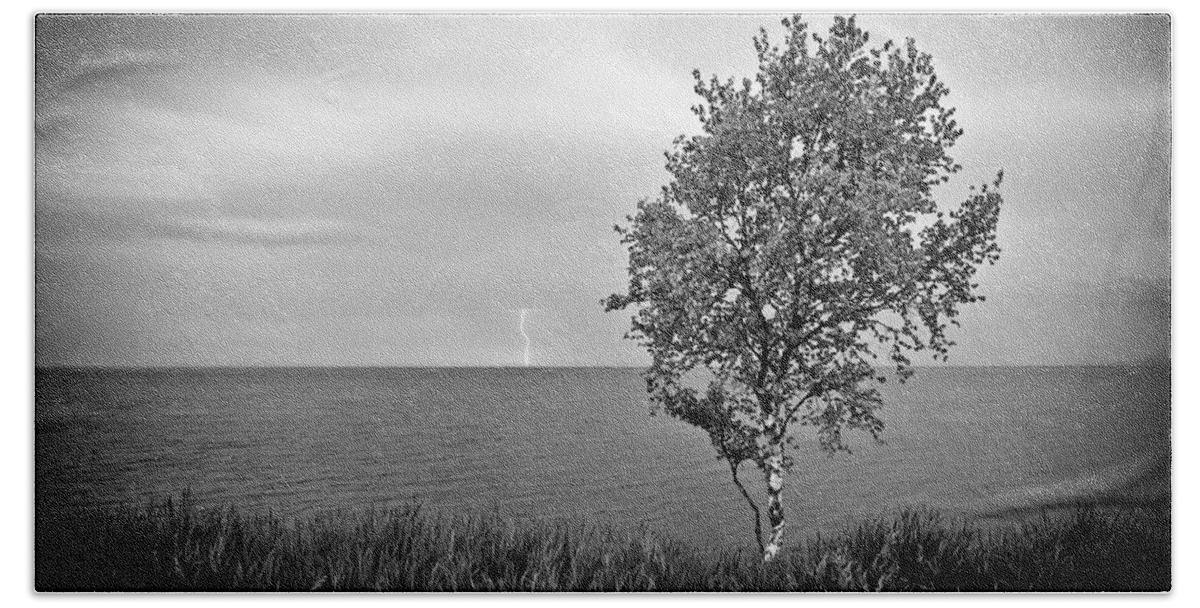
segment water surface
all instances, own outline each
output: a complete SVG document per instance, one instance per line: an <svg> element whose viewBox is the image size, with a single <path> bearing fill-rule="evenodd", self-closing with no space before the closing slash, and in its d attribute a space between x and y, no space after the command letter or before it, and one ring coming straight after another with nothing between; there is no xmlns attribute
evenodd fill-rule
<svg viewBox="0 0 1200 608"><path fill-rule="evenodd" d="M36 472L38 510L50 510L86 504L135 503L191 489L199 503L302 515L324 510L381 507L414 500L444 513L497 510L515 518L580 518L621 527L646 526L684 539L744 544L750 537L753 520L704 433L666 416L649 417L639 370L622 368L231 368L187 369L37 369ZM866 434L850 435L854 454L823 455L810 440L786 482L786 506L793 534L831 530L851 520L910 504L973 515L1087 498L1126 503L1162 501L1169 497L1170 383L1167 369L1132 367L1047 367L1043 368L923 368L907 385L885 385L885 443L874 444ZM745 464L741 478L761 487L755 470Z"/></svg>

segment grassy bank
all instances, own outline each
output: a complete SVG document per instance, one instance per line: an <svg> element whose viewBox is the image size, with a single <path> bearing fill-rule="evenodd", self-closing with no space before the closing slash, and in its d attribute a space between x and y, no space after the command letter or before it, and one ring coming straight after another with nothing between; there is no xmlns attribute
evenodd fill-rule
<svg viewBox="0 0 1200 608"><path fill-rule="evenodd" d="M95 510L68 516L39 515L36 532L36 586L38 590L150 590L625 591L745 591L1166 590L1170 585L1170 537L1168 516L1146 511L1104 511L1090 508L1031 518L1018 526L982 528L944 518L933 512L906 511L853 526L833 537L808 539L771 565L762 566L754 553L709 549L645 535L605 531L590 526L561 523L515 524L497 516L441 517L415 507L286 522L275 516L241 515L235 510L201 511L184 499L135 509Z"/></svg>

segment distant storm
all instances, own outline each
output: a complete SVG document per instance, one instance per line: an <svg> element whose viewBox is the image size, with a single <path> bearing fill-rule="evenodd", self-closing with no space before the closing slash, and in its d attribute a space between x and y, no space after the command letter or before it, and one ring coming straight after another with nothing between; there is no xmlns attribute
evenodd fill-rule
<svg viewBox="0 0 1200 608"><path fill-rule="evenodd" d="M667 181L662 155L677 135L695 133L691 71L742 78L755 72L752 37L761 25L779 34L778 15L440 15L42 16L36 24L36 364L44 365L645 365L647 357L625 334L628 314L604 314L599 301L624 287L626 256L611 228ZM952 365L1026 365L1134 362L1167 358L1170 350L1171 148L1170 21L1161 15L861 15L859 22L875 40L912 38L932 56L965 132L952 152L965 170L937 191L946 205L961 202L969 186L1005 170L1005 207L1000 226L1001 263L978 275L986 302L963 313ZM810 17L815 31L826 30L829 15ZM513 310L521 314L514 343Z"/></svg>

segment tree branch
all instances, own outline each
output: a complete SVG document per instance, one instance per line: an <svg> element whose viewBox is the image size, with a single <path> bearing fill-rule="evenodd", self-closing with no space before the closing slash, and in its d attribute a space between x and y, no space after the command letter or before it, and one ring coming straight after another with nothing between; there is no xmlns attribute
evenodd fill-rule
<svg viewBox="0 0 1200 608"><path fill-rule="evenodd" d="M761 518L760 509L750 496L743 484L740 481L738 475L738 467L739 463L729 460L730 469L733 481L750 507L753 511L755 516L755 534L760 554L764 553L765 549L762 537Z"/></svg>
<svg viewBox="0 0 1200 608"><path fill-rule="evenodd" d="M795 406L786 412L782 427L783 433L786 434L788 425L795 415L807 400L817 396L821 393L819 385L812 387L805 396L798 401Z"/></svg>

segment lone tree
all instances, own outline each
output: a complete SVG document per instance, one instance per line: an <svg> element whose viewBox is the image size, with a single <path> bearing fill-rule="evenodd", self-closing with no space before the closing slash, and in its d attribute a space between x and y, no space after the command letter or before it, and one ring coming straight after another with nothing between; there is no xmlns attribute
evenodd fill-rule
<svg viewBox="0 0 1200 608"><path fill-rule="evenodd" d="M936 360L946 360L952 343L946 332L962 304L984 300L972 280L978 266L999 259L995 240L1002 173L950 213L942 214L933 198L933 187L961 169L947 152L962 133L942 101L949 91L936 77L929 55L918 52L913 41L868 49L868 35L850 18L837 18L826 39L808 31L808 26L797 17L781 21L787 33L783 47L770 45L765 28L753 39L760 66L754 80L705 80L695 71L695 91L704 101L692 109L702 124L702 135L677 138L666 157L672 179L656 200L641 200L627 227L616 227L629 251L629 289L604 300L606 311L635 308L629 338L638 339L653 358L644 376L653 407L705 430L755 515L755 532L765 562L779 552L786 527L781 497L785 473L795 465L786 448L795 447L797 426L813 426L820 446L831 453L848 449L842 438L844 429L865 429L878 441L884 423L875 415L882 402L876 384L888 379L877 358L889 358L902 382L913 374L909 353L928 349ZM764 543L759 507L738 478L739 464L750 461L764 473L770 531Z"/></svg>

